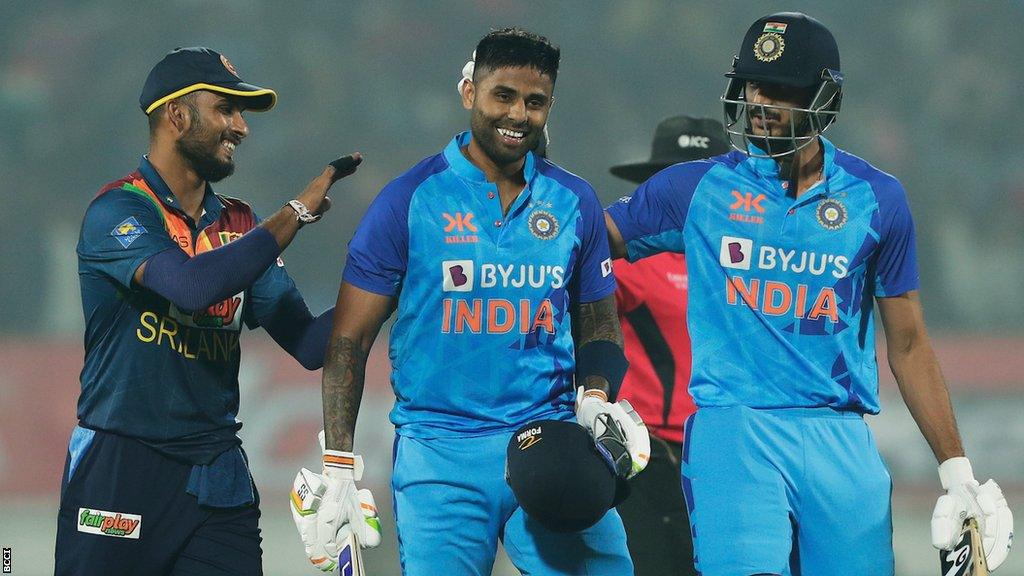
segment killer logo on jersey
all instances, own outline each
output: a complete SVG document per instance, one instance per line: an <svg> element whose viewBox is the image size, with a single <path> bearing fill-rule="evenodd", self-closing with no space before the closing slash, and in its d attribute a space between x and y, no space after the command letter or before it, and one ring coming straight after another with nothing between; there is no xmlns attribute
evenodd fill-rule
<svg viewBox="0 0 1024 576"><path fill-rule="evenodd" d="M785 47L785 42L782 36L775 32L766 32L759 37L755 42L753 48L755 57L762 62L771 62L776 60L783 54Z"/></svg>
<svg viewBox="0 0 1024 576"><path fill-rule="evenodd" d="M530 214L528 221L528 226L532 234L539 239L544 240L548 240L553 238L558 234L559 226L558 222L554 215L546 211L538 210Z"/></svg>
<svg viewBox="0 0 1024 576"><path fill-rule="evenodd" d="M816 213L818 222L825 228L829 230L838 230L844 226L847 221L847 211L845 207L839 200L833 199L825 199L819 203Z"/></svg>
<svg viewBox="0 0 1024 576"><path fill-rule="evenodd" d="M138 238L148 231L137 221L135 217L129 217L117 225L110 233L121 244L123 248L127 248Z"/></svg>

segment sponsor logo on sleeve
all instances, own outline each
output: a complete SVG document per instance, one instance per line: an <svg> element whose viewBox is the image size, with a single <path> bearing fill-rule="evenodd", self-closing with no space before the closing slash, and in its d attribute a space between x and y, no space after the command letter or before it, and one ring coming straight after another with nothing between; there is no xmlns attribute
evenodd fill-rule
<svg viewBox="0 0 1024 576"><path fill-rule="evenodd" d="M442 290L445 292L468 292L473 290L474 284L474 262L471 260L447 260L442 262L443 280Z"/></svg>
<svg viewBox="0 0 1024 576"><path fill-rule="evenodd" d="M78 515L79 520L77 530L81 532L113 537L135 539L140 539L142 515L114 512L85 508L79 508Z"/></svg>
<svg viewBox="0 0 1024 576"><path fill-rule="evenodd" d="M613 268L612 260L609 258L601 261L601 267L602 277L606 277L612 274Z"/></svg>
<svg viewBox="0 0 1024 576"><path fill-rule="evenodd" d="M129 217L116 226L110 233L121 244L123 248L127 248L139 237L148 231L139 223L135 217Z"/></svg>

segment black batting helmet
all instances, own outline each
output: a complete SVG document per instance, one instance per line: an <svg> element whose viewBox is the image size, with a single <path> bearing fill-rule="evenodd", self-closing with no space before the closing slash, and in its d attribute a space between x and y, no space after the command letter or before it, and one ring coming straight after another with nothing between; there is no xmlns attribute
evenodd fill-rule
<svg viewBox="0 0 1024 576"><path fill-rule="evenodd" d="M775 158L791 154L808 144L835 121L841 105L843 79L837 43L831 32L818 20L799 12L781 12L759 18L746 32L738 54L734 56L732 68L726 75L729 79L723 99L726 129L733 147L750 155ZM748 81L766 83L799 88L815 88L813 96L805 107L758 105L746 101L745 87ZM791 113L791 130L788 136L752 136L750 124L751 110L759 107L788 109ZM764 150L764 154L749 150L748 143Z"/></svg>
<svg viewBox="0 0 1024 576"><path fill-rule="evenodd" d="M539 420L523 426L512 435L507 448L506 479L519 504L529 516L550 530L557 532L573 532L585 529L597 523L609 510L629 495L629 485L614 473L608 462L599 453L592 437L583 427L573 421Z"/></svg>

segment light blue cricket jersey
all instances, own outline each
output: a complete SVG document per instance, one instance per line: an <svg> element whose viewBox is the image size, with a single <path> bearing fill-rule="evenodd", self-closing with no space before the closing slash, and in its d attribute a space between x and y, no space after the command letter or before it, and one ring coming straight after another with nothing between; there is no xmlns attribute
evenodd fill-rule
<svg viewBox="0 0 1024 576"><path fill-rule="evenodd" d="M788 194L775 161L733 152L707 160L678 164L660 172L607 210L627 243L630 261L663 251L686 252L690 278L688 325L693 345L693 368L690 391L698 407L740 405L758 408L822 407L877 413L879 409L873 318L873 297L895 296L919 288L914 229L904 190L896 179L821 138L824 151L824 180L796 199Z"/></svg>
<svg viewBox="0 0 1024 576"><path fill-rule="evenodd" d="M391 382L397 399L390 416L399 434L416 438L484 434L513 429L536 418L571 418L575 362L569 310L570 302L593 302L615 292L602 208L590 184L530 152L523 165L526 187L503 216L497 187L486 180L484 173L465 158L460 148L470 144L469 132L456 136L441 154L429 157L386 186L370 206L350 243L343 281L373 293L398 297L397 318L391 331L390 356L393 368Z"/></svg>

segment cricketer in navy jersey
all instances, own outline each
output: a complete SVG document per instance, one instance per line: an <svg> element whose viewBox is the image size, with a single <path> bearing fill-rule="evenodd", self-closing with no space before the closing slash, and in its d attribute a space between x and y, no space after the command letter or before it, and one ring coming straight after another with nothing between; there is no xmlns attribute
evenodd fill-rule
<svg viewBox="0 0 1024 576"><path fill-rule="evenodd" d="M277 100L274 91L243 82L225 56L205 47L175 48L150 70L138 102L149 123L149 147L137 170L104 186L86 209L77 249L85 328L85 354L76 426L72 433L62 482L55 551L55 574L262 574L260 500L238 435L240 335L243 325L263 328L308 370L321 367L333 312L313 316L278 257L304 223L316 220L330 205L325 193L336 180L354 171L359 155L336 160L295 199L262 221L245 201L216 194L210 184L233 174L235 150L250 133L244 112L269 110Z"/></svg>
<svg viewBox="0 0 1024 576"><path fill-rule="evenodd" d="M625 359L614 304L615 286L602 211L593 188L583 180L532 153L547 121L560 52L544 38L515 28L491 32L478 43L472 80L461 86L463 107L472 111L471 131L459 134L444 148L387 185L369 208L350 243L323 379L326 441L323 481L328 486L316 514L318 535L336 525L361 530L359 505L354 497L360 458L351 452L366 355L385 318L394 310L396 318L390 334L391 382L397 400L390 416L396 428L392 487L402 574L490 574L500 539L516 567L528 574L632 574L623 527L614 508L598 515L597 523L579 532L556 533L525 514L505 480L505 453L513 431L538 419L573 420L573 402L607 413L609 383L621 381L614 362L586 361L589 349ZM648 448L642 456L629 452L624 470L646 466ZM312 552L325 551L329 560L335 543L320 536L323 545ZM589 420L583 409L578 414L581 425ZM574 342L573 329L578 320L579 337Z"/></svg>
<svg viewBox="0 0 1024 576"><path fill-rule="evenodd" d="M820 135L839 115L843 81L835 38L820 22L800 13L778 13L758 19L749 29L734 60L723 102L734 153L665 168L606 211L612 253L633 260L665 251L686 252L689 274L688 326L694 342L690 391L699 409L687 422L683 452L683 490L690 513L695 565L704 576L894 574L889 475L862 415L879 412L873 309L877 303L886 334L890 364L908 406L937 458L943 489L931 523L933 544L948 551L957 540L964 516L975 516L990 529L985 551L992 565L1004 560L1012 537L1012 516L996 483L977 484L963 450L944 383L925 328L917 292L919 285L913 224L904 190L897 180L842 150Z"/></svg>

